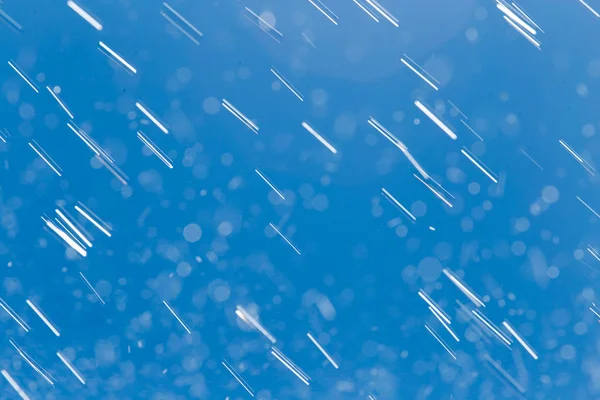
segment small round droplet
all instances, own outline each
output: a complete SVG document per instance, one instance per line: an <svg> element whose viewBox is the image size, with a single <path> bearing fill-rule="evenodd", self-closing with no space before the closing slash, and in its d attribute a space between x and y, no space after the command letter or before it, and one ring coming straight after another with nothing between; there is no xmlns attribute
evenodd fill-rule
<svg viewBox="0 0 600 400"><path fill-rule="evenodd" d="M190 243L194 243L201 239L202 234L202 230L200 226L194 223L191 224L189 224L184 228L183 233L185 240Z"/></svg>

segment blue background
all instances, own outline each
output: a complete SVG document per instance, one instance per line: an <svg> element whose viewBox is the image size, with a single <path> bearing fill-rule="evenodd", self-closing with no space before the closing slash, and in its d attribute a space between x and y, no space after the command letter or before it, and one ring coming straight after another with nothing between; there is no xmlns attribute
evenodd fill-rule
<svg viewBox="0 0 600 400"><path fill-rule="evenodd" d="M2 313L2 365L32 398L179 399L233 399L250 397L220 363L226 358L262 399L473 398L591 398L600 395L597 320L589 309L595 298L599 263L584 249L598 245L598 219L575 198L600 207L597 177L585 171L558 143L561 138L593 165L600 152L598 137L599 20L577 1L524 2L520 5L543 27L541 52L511 28L491 1L388 1L384 4L400 21L397 29L382 18L377 24L349 0L326 3L340 18L336 27L307 1L175 1L168 3L204 33L198 46L178 32L159 14L164 8L159 1L89 1L80 4L101 20L105 29L98 33L61 1L5 1L1 8L24 27L21 32L0 24L0 126L11 132L6 144L0 144L0 260L3 282L0 296L33 328L27 334L6 314ZM509 350L495 339L469 335L469 323L458 317L456 301L469 302L440 271L442 266L458 273L488 303L482 312L499 326L505 318L524 335L540 357L534 361L515 341ZM85 259L75 256L43 226L42 215L53 215L57 203L72 211L80 200L115 228L110 239L81 219L95 240ZM61 86L60 96L76 117L74 121L106 149L130 179L126 188L92 160L92 153L67 127L68 118L44 86ZM401 153L366 122L371 115L395 134L431 175L456 197L450 210L411 175L416 171ZM251 310L277 339L277 346L312 378L307 387L270 354L269 342L235 316L237 304ZM461 343L454 342L416 293L423 288L450 314ZM245 19L244 7L273 14L282 37L279 44ZM460 137L453 142L412 104L417 98L431 104ZM206 109L215 100L227 99L261 127L257 136L221 107L216 114ZM24 362L7 340L14 340L57 379L53 388ZM399 61L405 53L440 80L440 91L434 91ZM412 225L380 195L383 186L406 206L427 211ZM172 171L147 152L135 135L140 128L174 161ZM97 49L100 39L137 68L138 74L130 75ZM465 145L501 178L496 186L459 152ZM164 135L134 108L140 100L168 124L170 135ZM60 179L28 147L33 138L64 170ZM521 395L483 360L487 353L527 390ZM35 301L61 331L56 338L25 303L27 297ZM83 387L55 355L57 350L69 355L88 383ZM305 120L338 148L333 155L300 126ZM306 337L310 330L341 365L336 371ZM277 83L272 67L288 78L305 97L304 103ZM427 321L458 354L453 360L424 328ZM6 63L13 59L41 89L37 95ZM182 231L191 222L202 226L202 239L187 243ZM464 111L483 142L465 128L447 100ZM166 299L194 332L189 336L162 304ZM324 295L336 310L329 320L313 302ZM286 195L284 202L253 172L257 167ZM300 257L268 227L271 221L302 251ZM82 271L107 302L101 305L78 276ZM545 205L542 193L550 185L560 192L559 201ZM2 379L2 398L17 398L14 390ZM542 171L521 152L522 148L540 164ZM540 214L530 211L533 203L544 205ZM468 190L474 181L481 191ZM301 35L310 36L314 49Z"/></svg>

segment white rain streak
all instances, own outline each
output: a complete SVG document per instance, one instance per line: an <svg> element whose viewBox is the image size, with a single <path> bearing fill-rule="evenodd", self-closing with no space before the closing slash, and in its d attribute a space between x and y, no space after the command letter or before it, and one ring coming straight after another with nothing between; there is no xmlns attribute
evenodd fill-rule
<svg viewBox="0 0 600 400"><path fill-rule="evenodd" d="M364 0L382 16L386 19L393 25L397 28L399 27L398 21L399 20L395 17L375 0Z"/></svg>
<svg viewBox="0 0 600 400"><path fill-rule="evenodd" d="M567 151L570 155L576 159L591 175L594 175L595 169L565 142L561 139L559 142Z"/></svg>
<svg viewBox="0 0 600 400"><path fill-rule="evenodd" d="M376 22L379 22L379 20L371 11L357 0L353 0L355 4L356 4L370 17Z"/></svg>
<svg viewBox="0 0 600 400"><path fill-rule="evenodd" d="M175 10L171 6L165 2L163 6L168 10L182 22L194 33L200 37L204 34L200 31L180 14ZM161 10L161 15L171 23L182 33L195 43L197 45L199 45L199 41L189 32L162 11Z"/></svg>
<svg viewBox="0 0 600 400"><path fill-rule="evenodd" d="M54 222L49 220L42 216L42 219L50 229L67 243L70 247L81 255L85 257L87 253L84 246L68 229L59 219L55 218ZM55 221L59 226L60 224L60 228L54 223Z"/></svg>
<svg viewBox="0 0 600 400"><path fill-rule="evenodd" d="M405 57L413 63L417 67L431 78L431 80L426 77L426 76L414 67L403 58L401 58L401 62L405 65L422 79L430 86L435 90L437 91L440 89L430 80L435 81L439 86L439 82L429 74L421 67L409 57L405 54L404 55Z"/></svg>
<svg viewBox="0 0 600 400"><path fill-rule="evenodd" d="M255 395L255 393L253 389L246 382L236 370L225 360L223 360L222 363L223 365L242 386L253 398Z"/></svg>
<svg viewBox="0 0 600 400"><path fill-rule="evenodd" d="M196 39L182 27L174 21L174 20L161 10L160 14L169 22L183 34L191 40L197 45L201 43Z"/></svg>
<svg viewBox="0 0 600 400"><path fill-rule="evenodd" d="M511 8L513 7L501 0L497 0L497 8L504 14L503 17L509 24L538 49L541 49L541 43L533 37L537 35L537 32L516 13L520 13L517 7L514 12ZM527 19L530 19L526 16L523 16Z"/></svg>
<svg viewBox="0 0 600 400"><path fill-rule="evenodd" d="M543 169L539 163L528 154L525 150L521 149L519 150L533 163L541 170L543 171Z"/></svg>
<svg viewBox="0 0 600 400"><path fill-rule="evenodd" d="M592 303L592 306L595 308L590 307L589 309L600 319L600 313L597 311L596 311L598 308L596 304L594 303ZM593 309L596 308L596 310Z"/></svg>
<svg viewBox="0 0 600 400"><path fill-rule="evenodd" d="M406 215L410 218L412 222L416 221L416 217L407 209L392 195L384 188L382 188L382 192L384 196L391 203L398 208Z"/></svg>
<svg viewBox="0 0 600 400"><path fill-rule="evenodd" d="M452 139L455 140L457 139L457 135L445 124L425 106L418 100L413 103L429 118L445 133Z"/></svg>
<svg viewBox="0 0 600 400"><path fill-rule="evenodd" d="M61 212L65 214L66 216L73 224L84 236L84 237L89 238L90 241L94 239L93 235L91 235L79 221L64 208L60 207Z"/></svg>
<svg viewBox="0 0 600 400"><path fill-rule="evenodd" d="M367 122L373 127L387 139L402 151L407 150L407 147L398 139L392 133L376 120L372 116Z"/></svg>
<svg viewBox="0 0 600 400"><path fill-rule="evenodd" d="M56 354L60 359L75 376L83 385L86 385L86 382L84 378L74 365L59 351Z"/></svg>
<svg viewBox="0 0 600 400"><path fill-rule="evenodd" d="M419 289L418 295L431 307L437 311L447 324L451 323L450 317L448 316L444 310L442 310L440 306L432 299L421 289Z"/></svg>
<svg viewBox="0 0 600 400"><path fill-rule="evenodd" d="M484 141L482 137L473 129L463 120L461 118L461 123L480 140L483 141Z"/></svg>
<svg viewBox="0 0 600 400"><path fill-rule="evenodd" d="M138 138L161 160L169 169L173 169L172 160L161 150L142 132L138 130L137 134Z"/></svg>
<svg viewBox="0 0 600 400"><path fill-rule="evenodd" d="M0 128L0 139L3 143L7 143L7 140L5 140L11 136L6 128Z"/></svg>
<svg viewBox="0 0 600 400"><path fill-rule="evenodd" d="M600 218L600 214L598 213L592 208L583 200L578 196L576 196L577 199L597 217Z"/></svg>
<svg viewBox="0 0 600 400"><path fill-rule="evenodd" d="M272 69L271 67L271 72L292 92L300 101L304 101L304 98L302 94L282 75L273 67Z"/></svg>
<svg viewBox="0 0 600 400"><path fill-rule="evenodd" d="M476 294L463 282L451 271L445 268L442 271L455 285L462 292L478 307L485 307L485 305L479 296Z"/></svg>
<svg viewBox="0 0 600 400"><path fill-rule="evenodd" d="M309 338L326 358L334 367L334 368L339 369L339 366L327 352L317 341L312 335L311 333L307 333L308 338Z"/></svg>
<svg viewBox="0 0 600 400"><path fill-rule="evenodd" d="M152 112L147 108L139 102L136 102L136 107L152 122L164 133L167 134L169 133L168 129L164 126L164 124L160 122L156 116L155 117L153 112Z"/></svg>
<svg viewBox="0 0 600 400"><path fill-rule="evenodd" d="M525 29L529 34L534 36L538 33L519 16L511 10L509 4L504 4L501 0L496 3L497 8L501 11L508 17L521 27Z"/></svg>
<svg viewBox="0 0 600 400"><path fill-rule="evenodd" d="M71 239L72 243L75 243L80 248L85 250L86 249L84 244L78 240L72 232L64 225L60 219L56 218L52 221L58 224L59 228L66 236L67 237ZM76 249L73 250L77 251Z"/></svg>
<svg viewBox="0 0 600 400"><path fill-rule="evenodd" d="M408 150L407 146L396 137L392 133L376 120L372 117L369 118L368 123L384 136L387 139L393 144L400 149L409 161L425 179L430 179L429 175L425 171Z"/></svg>
<svg viewBox="0 0 600 400"><path fill-rule="evenodd" d="M533 38L517 25L508 17L506 15L502 17L516 30L523 36L532 44L537 48L541 50L541 43L536 40Z"/></svg>
<svg viewBox="0 0 600 400"><path fill-rule="evenodd" d="M84 205L80 203L81 207L79 205L75 205L75 210L77 211L85 218L89 221L108 237L111 237L110 228L107 224L98 217L90 210Z"/></svg>
<svg viewBox="0 0 600 400"><path fill-rule="evenodd" d="M511 342L509 338L501 332L499 328L497 327L490 321L481 313L477 310L472 310L472 313L497 337L504 343L508 346L510 346L512 342Z"/></svg>
<svg viewBox="0 0 600 400"><path fill-rule="evenodd" d="M222 99L222 104L224 108L225 108L239 120L251 130L256 134L258 134L259 128L258 126L243 114L226 99Z"/></svg>
<svg viewBox="0 0 600 400"><path fill-rule="evenodd" d="M525 389L511 376L495 361L487 354L484 354L483 357L508 381L521 393L525 393Z"/></svg>
<svg viewBox="0 0 600 400"><path fill-rule="evenodd" d="M164 300L163 299L163 303L173 315L182 326L187 332L187 333L191 335L191 331L190 330L187 326L182 320L175 312L168 303Z"/></svg>
<svg viewBox="0 0 600 400"><path fill-rule="evenodd" d="M545 33L541 27L530 17L528 15L523 9L516 4L517 3L512 2L511 4L530 24L534 26L543 33Z"/></svg>
<svg viewBox="0 0 600 400"><path fill-rule="evenodd" d="M53 97L59 104L61 107L67 114L71 119L74 119L74 116L62 101L54 91L48 86L46 86L47 89Z"/></svg>
<svg viewBox="0 0 600 400"><path fill-rule="evenodd" d="M254 21L246 16L245 17L251 22L277 42L280 43L280 39L283 37L283 33L277 30L277 29L247 7L244 9L259 22ZM274 36L271 32L275 33L278 36Z"/></svg>
<svg viewBox="0 0 600 400"><path fill-rule="evenodd" d="M15 20L1 9L0 10L0 16L3 18L10 24L18 31L22 31L22 26Z"/></svg>
<svg viewBox="0 0 600 400"><path fill-rule="evenodd" d="M22 349L11 339L8 340L11 344L17 351L21 356L40 376L50 384L54 387L53 377L46 371L26 352Z"/></svg>
<svg viewBox="0 0 600 400"><path fill-rule="evenodd" d="M434 308L430 307L428 307L429 309L436 318L444 327L456 341L456 342L460 342L459 338L449 326L442 318L441 314L438 313Z"/></svg>
<svg viewBox="0 0 600 400"><path fill-rule="evenodd" d="M28 77L15 63L10 60L9 59L8 64L16 72L36 93L40 93L37 87L34 82L30 79Z"/></svg>
<svg viewBox="0 0 600 400"><path fill-rule="evenodd" d="M585 262L581 260L577 259L576 261L585 266L593 270L597 270L595 268Z"/></svg>
<svg viewBox="0 0 600 400"><path fill-rule="evenodd" d="M56 327L52 324L37 306L28 299L27 298L26 302L38 316L54 334L58 337L60 337L60 334Z"/></svg>
<svg viewBox="0 0 600 400"><path fill-rule="evenodd" d="M540 32L545 33L541 27L519 6L515 3L513 1L511 4L521 15L523 17L532 25L536 27Z"/></svg>
<svg viewBox="0 0 600 400"><path fill-rule="evenodd" d="M312 135L318 140L329 150L334 154L337 154L337 150L334 147L306 122L302 122L302 126Z"/></svg>
<svg viewBox="0 0 600 400"><path fill-rule="evenodd" d="M56 226L53 222L43 217L42 216L42 220L47 224L45 225L49 228L64 241L65 241L68 246L78 253L83 257L87 257L87 252L81 245L71 238L71 236Z"/></svg>
<svg viewBox="0 0 600 400"><path fill-rule="evenodd" d="M597 253L599 252L590 246L589 244L587 249L590 254L599 261L600 261L600 253Z"/></svg>
<svg viewBox="0 0 600 400"><path fill-rule="evenodd" d="M71 0L67 1L67 6L68 6L74 11L82 18L98 31L102 31L103 27L101 23L99 22L87 12L76 3L74 1Z"/></svg>
<svg viewBox="0 0 600 400"><path fill-rule="evenodd" d="M101 41L99 41L99 46L103 49L123 66L128 70L134 74L136 74L137 70L129 63L122 57Z"/></svg>
<svg viewBox="0 0 600 400"><path fill-rule="evenodd" d="M254 318L241 306L238 305L235 312L237 316L245 322L250 325L257 330L262 334L272 343L276 343L276 338L266 329Z"/></svg>
<svg viewBox="0 0 600 400"><path fill-rule="evenodd" d="M439 343L456 361L457 357L454 351L450 349L450 348L436 332L427 324L424 325L429 332Z"/></svg>
<svg viewBox="0 0 600 400"><path fill-rule="evenodd" d="M491 327L494 326L491 322L488 322L474 312L476 310L470 309L472 316L472 321L473 321L478 325L482 332L484 332L491 337L498 337L497 333L494 332ZM500 338L501 343L507 346L509 346L509 344Z"/></svg>
<svg viewBox="0 0 600 400"><path fill-rule="evenodd" d="M18 315L1 297L0 300L0 307L2 307L21 327L25 332L29 332L30 328L23 319L19 316Z"/></svg>
<svg viewBox="0 0 600 400"><path fill-rule="evenodd" d="M428 189L434 193L434 195L444 202L447 205L451 208L453 208L453 205L443 196L430 185L424 181L419 177L415 174L413 174L413 176L426 186Z"/></svg>
<svg viewBox="0 0 600 400"><path fill-rule="evenodd" d="M124 185L128 184L128 178L114 163L111 159L107 159L104 154L97 154L95 157L107 170Z"/></svg>
<svg viewBox="0 0 600 400"><path fill-rule="evenodd" d="M316 49L316 47L315 45L305 32L302 32L301 34L302 36L306 41L309 44L315 49Z"/></svg>
<svg viewBox="0 0 600 400"><path fill-rule="evenodd" d="M21 398L23 400L30 400L30 399L20 386L12 377L6 370L2 369L0 372L8 382Z"/></svg>
<svg viewBox="0 0 600 400"><path fill-rule="evenodd" d="M301 255L301 253L293 243L281 232L280 231L273 223L269 223L269 224L274 231L289 245L292 247L295 252L299 255Z"/></svg>
<svg viewBox="0 0 600 400"><path fill-rule="evenodd" d="M531 346L527 343L511 325L506 321L504 321L503 324L504 326L515 338L536 361L538 357L538 356Z"/></svg>
<svg viewBox="0 0 600 400"><path fill-rule="evenodd" d="M95 155L96 159L101 162L104 167L109 170L110 173L116 178L124 185L128 185L128 177L115 164L109 160L108 159L108 164L106 161L104 156L102 155Z"/></svg>
<svg viewBox="0 0 600 400"><path fill-rule="evenodd" d="M92 243L88 240L84 234L74 225L72 221L67 218L59 209L55 209L55 211L59 217L63 220L72 231L76 233L83 242L89 247L93 247Z"/></svg>
<svg viewBox="0 0 600 400"><path fill-rule="evenodd" d="M91 284L84 275L80 272L79 273L82 279L93 293L104 306L105 304L105 302L104 301Z"/></svg>
<svg viewBox="0 0 600 400"><path fill-rule="evenodd" d="M43 161L45 161L48 166L60 177L62 176L61 172L63 171L41 147L37 142L33 141L29 142L29 146L34 150Z"/></svg>
<svg viewBox="0 0 600 400"><path fill-rule="evenodd" d="M338 25L339 17L332 12L328 7L319 0L308 0L310 4L311 4L318 10L334 24L334 25Z"/></svg>
<svg viewBox="0 0 600 400"><path fill-rule="evenodd" d="M274 356L292 372L303 382L307 385L311 385L309 383L310 378L298 367L287 357L279 350L272 346L271 354Z"/></svg>
<svg viewBox="0 0 600 400"><path fill-rule="evenodd" d="M454 103L449 100L447 100L448 103L455 109L456 109L459 114L463 117L468 120L468 118Z"/></svg>
<svg viewBox="0 0 600 400"><path fill-rule="evenodd" d="M491 172L488 171L489 168L483 166L485 165L480 161L476 159L476 157L470 154L465 149L461 149L461 153L466 157L478 168L488 177L495 183L497 184L498 182L497 178L493 176Z"/></svg>
<svg viewBox="0 0 600 400"><path fill-rule="evenodd" d="M577 153L565 142L562 139L558 141L578 162L583 163L584 161L582 157Z"/></svg>
<svg viewBox="0 0 600 400"><path fill-rule="evenodd" d="M455 197L449 192L440 184L434 179L430 177L430 180L439 188L445 193L453 199L455 199Z"/></svg>
<svg viewBox="0 0 600 400"><path fill-rule="evenodd" d="M418 172L422 175L424 179L431 179L429 175L426 172L407 149L406 149L402 151L409 161Z"/></svg>
<svg viewBox="0 0 600 400"><path fill-rule="evenodd" d="M590 6L583 0L579 0L579 2L583 5L598 18L600 18L600 14Z"/></svg>
<svg viewBox="0 0 600 400"><path fill-rule="evenodd" d="M283 194L273 185L270 181L260 170L256 169L255 170L255 171L271 188L282 200L285 200L285 198Z"/></svg>
<svg viewBox="0 0 600 400"><path fill-rule="evenodd" d="M74 123L68 122L67 125L94 153L98 156L101 156L107 159L112 163L114 163L114 159L109 155L84 131L76 125Z"/></svg>
<svg viewBox="0 0 600 400"><path fill-rule="evenodd" d="M85 245L81 242L69 228L63 224L62 220L58 218L54 218L54 222L56 222L60 227L65 234L66 234L75 242L82 248L85 249Z"/></svg>

